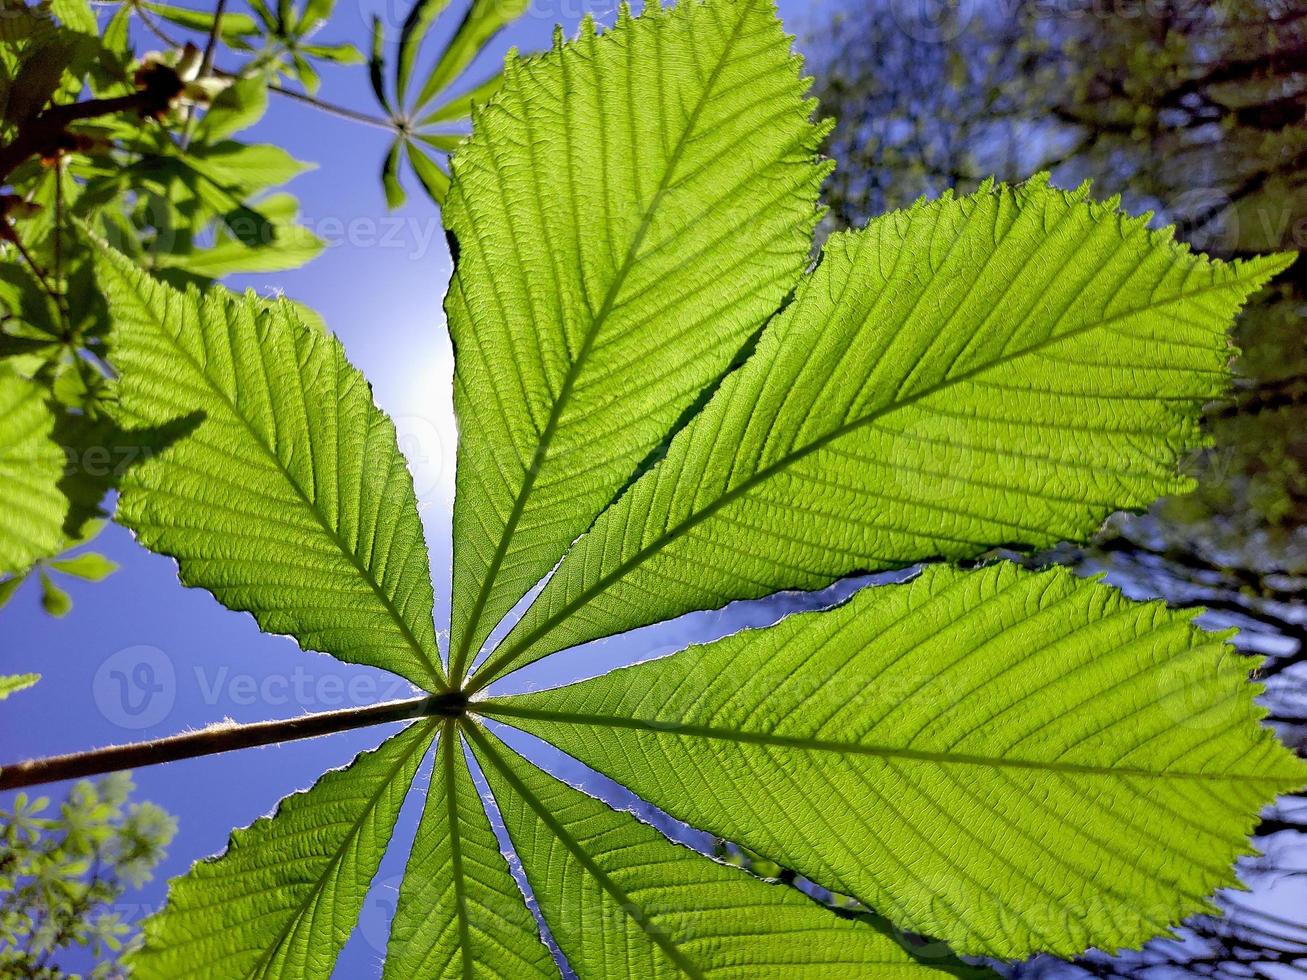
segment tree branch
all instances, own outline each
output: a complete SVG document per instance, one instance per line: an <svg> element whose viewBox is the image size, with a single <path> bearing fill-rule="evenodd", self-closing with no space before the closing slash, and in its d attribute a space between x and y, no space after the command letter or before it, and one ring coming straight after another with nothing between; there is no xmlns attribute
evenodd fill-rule
<svg viewBox="0 0 1307 980"><path fill-rule="evenodd" d="M0 767L0 791L142 767L236 750L309 738L388 723L432 716L457 717L466 712L468 701L459 691L307 715L296 718L241 725L219 724L195 731L154 740L26 761Z"/></svg>
<svg viewBox="0 0 1307 980"><path fill-rule="evenodd" d="M33 156L53 156L61 150L67 137L66 128L73 123L101 116L128 111L147 114L163 111L180 90L180 82L173 92L164 85L149 85L127 95L52 105L22 124L14 140L0 149L0 182L7 180L13 170Z"/></svg>

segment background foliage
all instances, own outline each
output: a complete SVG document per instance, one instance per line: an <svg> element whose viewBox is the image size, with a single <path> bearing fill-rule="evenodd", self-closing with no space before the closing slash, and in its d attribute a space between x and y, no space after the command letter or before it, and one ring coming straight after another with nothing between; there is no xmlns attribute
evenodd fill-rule
<svg viewBox="0 0 1307 980"><path fill-rule="evenodd" d="M174 819L152 803L128 803L134 785L126 774L116 774L95 782L78 782L54 812L47 797L32 798L19 793L9 811L0 811L0 976L41 980L76 979L60 965L62 954L72 947L85 947L97 961L90 980L109 980L130 975L119 958L139 944L139 934L124 913L123 895L148 881L177 829Z"/></svg>

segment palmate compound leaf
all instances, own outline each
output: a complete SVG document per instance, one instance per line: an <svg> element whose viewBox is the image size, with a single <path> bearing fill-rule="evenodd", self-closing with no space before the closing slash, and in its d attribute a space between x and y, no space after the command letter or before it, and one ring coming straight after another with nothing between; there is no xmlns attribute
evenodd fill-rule
<svg viewBox="0 0 1307 980"><path fill-rule="evenodd" d="M182 582L206 588L228 607L252 612L264 630L293 635L302 646L352 662L385 668L433 691L444 684L434 636L433 597L426 550L413 487L392 423L374 404L367 381L347 360L337 339L303 323L289 302L234 296L220 289L180 292L156 281L106 249L97 258L98 277L114 315L112 362L122 376L116 390L119 422L160 425L180 415L204 414L194 433L133 469L123 480L117 516L147 548L177 557Z"/></svg>
<svg viewBox="0 0 1307 980"><path fill-rule="evenodd" d="M1258 805L1307 776L1258 724L1244 665L1176 614L1128 603L1102 585L1002 569L931 572L907 588L864 593L848 604L561 691L471 707L543 735L672 812L869 903L901 925L952 938L961 949L1008 955L1142 941L1202 904L1243 848ZM1198 440L1191 417L1226 378L1224 331L1237 305L1284 260L1222 266L1186 254L1105 206L1035 184L921 206L835 240L759 347L565 560L529 621L477 684L553 649L695 608L936 554L960 557L1015 538L1034 544L1087 533L1104 514L1179 487L1174 459ZM459 355L456 398L461 423L454 632L460 662L609 499L660 454L664 439L766 321L802 265L820 168L788 45L760 1L683 2L529 62L511 62L501 99L481 114L446 212L462 252L447 308ZM541 908L571 965L584 976L622 975L627 962L691 975L822 964L831 955L900 957L878 934L684 851L496 749L467 722ZM274 851L257 849L354 773L329 778L217 863L199 866L151 929L143 959L172 956L194 975L224 977L228 930L249 963L317 977L329 969L374 864L352 864L348 890L339 892L331 832L293 834L308 873L283 885ZM396 921L392 974L533 973L544 966L521 912L494 912L514 888L454 744L442 750ZM247 860L253 889L204 906L199 879ZM214 945L218 959L178 950L195 935ZM271 316L269 351L297 336ZM258 358L241 344L200 363ZM248 594L255 608L282 601L274 590Z"/></svg>
<svg viewBox="0 0 1307 980"><path fill-rule="evenodd" d="M650 826L554 779L474 728L469 729L481 765L547 925L574 973L583 978L736 978L740 980L847 977L913 978L987 975L948 958L935 964L914 958L889 929L871 919L841 918L791 888L764 882L671 842Z"/></svg>
<svg viewBox="0 0 1307 980"><path fill-rule="evenodd" d="M1231 351L1225 334L1243 300L1292 259L1281 255L1228 265L1197 255L1080 190L1055 191L1041 178L1017 187L988 185L972 196L928 202L873 220L865 230L833 236L790 306L768 327L751 359L723 382L703 411L674 438L664 459L638 480L569 552L536 601L478 676L476 687L553 651L688 612L790 588L818 588L855 571L900 567L933 557L968 558L1007 542L1037 547L1088 537L1113 510L1146 507L1159 495L1189 488L1176 471L1177 458L1200 443L1198 409L1226 389Z"/></svg>
<svg viewBox="0 0 1307 980"><path fill-rule="evenodd" d="M1004 563L971 572L933 566L908 585L865 589L841 607L807 614L564 688L483 703L476 709L545 739L683 821L741 844L839 893L852 895L903 928L948 940L958 952L1014 958L1039 950L1065 954L1138 945L1192 914L1211 909L1207 897L1234 881L1231 862L1250 851L1247 839L1262 805L1307 783L1307 768L1262 727L1248 673L1255 663L1191 624L1193 614L1130 601L1115 590L1060 569L1035 574Z"/></svg>
<svg viewBox="0 0 1307 980"><path fill-rule="evenodd" d="M129 960L136 980L186 980L191 977L230 980L311 980L330 977L336 958L354 926L391 835L401 806L423 756L436 734L439 722L430 720L413 724L375 750L361 755L348 767L326 773L311 789L284 799L274 814L233 833L226 853L196 864L186 875L171 882L166 908L144 923L145 946Z"/></svg>
<svg viewBox="0 0 1307 980"><path fill-rule="evenodd" d="M456 352L455 405L460 427L456 494L451 673L456 675L505 613L548 571L786 296L809 258L818 189L826 168L815 156L820 137L794 55L768 0L691 1L666 10L653 2L635 19L624 6L618 26L599 37L588 20L577 40L538 58L508 60L502 90L474 119L474 134L454 158L457 178L443 213L459 252L445 307Z"/></svg>
<svg viewBox="0 0 1307 980"><path fill-rule="evenodd" d="M43 387L19 375L8 365L0 363L0 573L23 573L37 560L57 552L64 541L64 523L69 505L57 489L65 471L65 454L53 438L57 417L47 404L48 393Z"/></svg>

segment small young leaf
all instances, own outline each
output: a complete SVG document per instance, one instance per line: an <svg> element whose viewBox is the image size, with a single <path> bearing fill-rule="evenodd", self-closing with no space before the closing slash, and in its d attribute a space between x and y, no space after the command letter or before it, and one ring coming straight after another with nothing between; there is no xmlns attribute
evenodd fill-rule
<svg viewBox="0 0 1307 980"><path fill-rule="evenodd" d="M68 593L54 583L43 568L40 573L41 595L41 606L47 614L55 618L63 618L72 610L72 601Z"/></svg>
<svg viewBox="0 0 1307 980"><path fill-rule="evenodd" d="M52 569L91 582L100 582L119 569L119 564L96 552L86 552L72 557L53 559L45 563Z"/></svg>

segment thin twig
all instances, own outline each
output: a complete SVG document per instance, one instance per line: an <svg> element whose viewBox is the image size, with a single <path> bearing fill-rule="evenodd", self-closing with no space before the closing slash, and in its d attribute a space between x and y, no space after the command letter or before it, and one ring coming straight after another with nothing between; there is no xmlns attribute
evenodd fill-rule
<svg viewBox="0 0 1307 980"><path fill-rule="evenodd" d="M397 129L396 125L388 119L344 107L309 95L285 88L274 82L269 82L269 91L344 119L393 132ZM136 11L147 28L164 43L172 47L181 47L181 42L167 34L145 11L138 7ZM212 70L215 76L235 80L244 77L238 73L215 66Z"/></svg>
<svg viewBox="0 0 1307 980"><path fill-rule="evenodd" d="M361 112L316 98L307 94L284 88L276 84L269 84L270 91L336 116L359 123L386 130L393 133L397 131L395 123L382 117Z"/></svg>
<svg viewBox="0 0 1307 980"><path fill-rule="evenodd" d="M50 105L40 113L22 124L17 135L11 142L0 148L0 182L6 181L15 168L34 156L54 156L60 149L69 125L87 119L124 112L150 113L165 108L175 94L163 89L144 88L129 94L110 98L94 99Z"/></svg>
<svg viewBox="0 0 1307 980"><path fill-rule="evenodd" d="M199 71L197 77L201 79L207 78L213 72L215 51L226 7L226 0L217 0L212 23L206 41ZM186 122L180 142L180 148L184 153L188 148L198 122L196 106L192 105L187 108Z"/></svg>
<svg viewBox="0 0 1307 980"><path fill-rule="evenodd" d="M80 778L242 749L309 738L388 723L434 716L455 717L465 713L467 698L458 691L366 706L306 715L296 718L240 725L222 724L195 731L154 740L26 761L0 767L0 791L20 788L62 780Z"/></svg>
<svg viewBox="0 0 1307 980"><path fill-rule="evenodd" d="M61 152L56 158L54 170L55 188L55 209L53 229L53 263L54 285L58 291L55 301L64 341L68 342L71 338L71 317L68 304L63 259L63 227L65 219L65 203L63 183L64 173L64 156Z"/></svg>
<svg viewBox="0 0 1307 980"><path fill-rule="evenodd" d="M58 303L58 294L48 280L46 271L39 265L23 243L18 234L16 226L6 218L4 222L3 240L9 242L15 246L20 255L25 261L43 289L53 302Z"/></svg>

